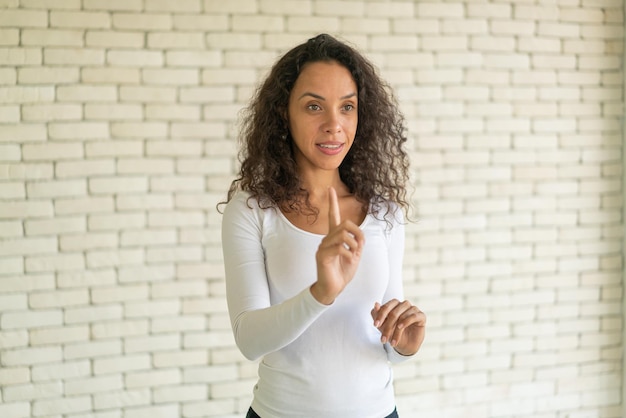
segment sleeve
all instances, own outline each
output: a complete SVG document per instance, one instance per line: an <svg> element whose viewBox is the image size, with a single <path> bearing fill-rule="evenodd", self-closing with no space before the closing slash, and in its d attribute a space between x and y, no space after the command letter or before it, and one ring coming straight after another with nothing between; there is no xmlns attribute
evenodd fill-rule
<svg viewBox="0 0 626 418"><path fill-rule="evenodd" d="M393 225L392 229L388 233L387 241L388 245L389 275L389 284L384 296L383 303L395 298L400 301L404 300L403 281L403 261L405 246L405 234L404 219L402 211L398 208L396 208ZM397 363L402 362L414 356L406 356L399 353L387 342L385 348L389 361L393 363Z"/></svg>
<svg viewBox="0 0 626 418"><path fill-rule="evenodd" d="M328 308L314 299L308 287L293 297L279 304L271 306L262 239L261 209L256 206L253 210L248 206L247 195L240 193L231 200L225 208L222 225L222 244L225 270L227 302L233 333L237 346L245 357L251 360L257 359L264 355L282 348L295 340Z"/></svg>

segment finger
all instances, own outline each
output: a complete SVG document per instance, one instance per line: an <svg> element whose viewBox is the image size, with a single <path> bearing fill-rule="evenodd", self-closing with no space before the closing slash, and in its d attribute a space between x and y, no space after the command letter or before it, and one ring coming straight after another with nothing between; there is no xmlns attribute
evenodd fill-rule
<svg viewBox="0 0 626 418"><path fill-rule="evenodd" d="M380 324L377 319L377 314L380 308L380 303L376 302L375 301L374 307L371 311L371 315L373 320L374 320L374 325L377 329Z"/></svg>
<svg viewBox="0 0 626 418"><path fill-rule="evenodd" d="M379 304L379 308L377 312L376 321L380 324L378 327L382 326L386 321L389 314L394 308L400 304L400 303L397 299L393 299L380 306Z"/></svg>
<svg viewBox="0 0 626 418"><path fill-rule="evenodd" d="M329 230L335 227L340 224L341 218L337 195L335 190L333 187L329 187Z"/></svg>
<svg viewBox="0 0 626 418"><path fill-rule="evenodd" d="M379 328L382 334L381 339L383 343L392 341L396 332L402 330L402 327L398 329L399 322L403 315L413 307L408 301L400 302L394 299L383 306L382 311L387 311L386 315L384 320ZM391 308L391 310L387 309Z"/></svg>
<svg viewBox="0 0 626 418"><path fill-rule="evenodd" d="M414 325L421 327L425 327L426 318L424 314L417 308L413 306L412 308L405 312L399 317L396 325L395 330L390 338L390 344L395 347L401 339L404 332Z"/></svg>
<svg viewBox="0 0 626 418"><path fill-rule="evenodd" d="M353 253L354 255L358 256L363 243L350 232L344 229L339 228L332 232L321 241L319 249L323 251L330 251L330 254L338 252L345 255Z"/></svg>

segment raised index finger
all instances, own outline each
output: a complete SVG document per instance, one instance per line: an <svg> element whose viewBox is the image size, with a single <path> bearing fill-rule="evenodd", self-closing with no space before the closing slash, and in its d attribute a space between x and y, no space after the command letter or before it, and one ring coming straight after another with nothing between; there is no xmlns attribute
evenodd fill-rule
<svg viewBox="0 0 626 418"><path fill-rule="evenodd" d="M335 190L333 187L329 187L329 229L333 228L340 224L341 220L340 209L339 210L338 198Z"/></svg>

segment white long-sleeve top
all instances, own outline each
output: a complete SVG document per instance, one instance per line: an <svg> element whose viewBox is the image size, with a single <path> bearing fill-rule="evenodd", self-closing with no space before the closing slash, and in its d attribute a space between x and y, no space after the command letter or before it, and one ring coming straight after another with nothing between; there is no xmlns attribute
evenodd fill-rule
<svg viewBox="0 0 626 418"><path fill-rule="evenodd" d="M254 388L252 407L262 418L330 417L381 418L393 412L395 406L391 363L407 359L388 345L380 344L381 333L374 327L370 312L376 302L383 303L393 298L403 300L401 269L404 247L404 230L401 211L397 210L390 229L388 223L368 214L360 227L366 238L359 267L353 279L331 305L320 304L311 294L309 288L317 279L315 254L323 236L302 230L293 225L277 208L261 209L255 199L248 199L248 193L238 192L226 206L223 217L222 234L228 307L236 343L244 356L252 360L260 358L258 383Z"/></svg>

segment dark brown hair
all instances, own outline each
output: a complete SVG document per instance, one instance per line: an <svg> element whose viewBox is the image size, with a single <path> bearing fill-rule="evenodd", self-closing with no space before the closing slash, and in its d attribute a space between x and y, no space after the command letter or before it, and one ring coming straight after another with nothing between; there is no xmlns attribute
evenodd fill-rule
<svg viewBox="0 0 626 418"><path fill-rule="evenodd" d="M244 114L240 140L242 144L239 153L240 171L228 190L228 202L238 190L246 191L264 207L279 207L286 211L298 211L304 214L316 216L317 212L309 203L308 194L301 186L294 154L293 143L288 126L288 104L291 91L303 67L308 63L324 61L335 61L349 70L357 87L358 99L358 126L353 144L339 168L340 177L364 208L377 215L382 211L386 215L392 208L391 201L408 212L406 186L409 168L408 157L402 146L406 141L403 116L398 111L397 104L389 86L380 79L374 66L353 48L326 34L321 34L290 50L276 62L266 79L257 90Z"/></svg>

